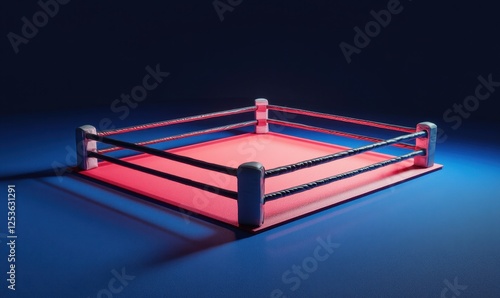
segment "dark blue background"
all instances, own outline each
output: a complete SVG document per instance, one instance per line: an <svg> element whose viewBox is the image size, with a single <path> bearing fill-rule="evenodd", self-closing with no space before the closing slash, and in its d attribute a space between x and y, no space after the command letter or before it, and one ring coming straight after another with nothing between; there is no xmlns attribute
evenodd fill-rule
<svg viewBox="0 0 500 298"><path fill-rule="evenodd" d="M162 69L171 73L169 79L148 96L147 102L164 102L177 105L210 105L215 100L221 105L235 102L242 103L262 95L276 102L351 112L368 111L376 115L390 113L406 114L441 120L444 111L473 93L479 75L493 74L494 80L500 81L500 44L496 33L500 25L495 4L487 1L476 3L449 1L401 1L402 12L392 16L391 23L358 54L353 55L351 64L347 63L339 47L341 41L353 44L355 25L362 28L373 19L369 12L386 9L388 1L244 1L231 12L225 12L223 23L219 19L211 1L155 1L109 3L74 0L65 5L61 5L58 14L49 21L28 44L19 45L19 53L15 54L6 36L9 31L20 34L23 15L30 19L40 8L35 1L2 4L2 67L0 71L3 85L2 102L8 108L1 111L76 108L87 106L107 105L139 83L144 75L146 66L160 64ZM499 101L493 98L482 103L472 120L495 121Z"/></svg>
<svg viewBox="0 0 500 298"><path fill-rule="evenodd" d="M6 35L10 32L20 34L23 15L30 19L40 8L36 1L0 3L1 50L0 85L1 187L14 182L18 190L19 259L18 292L11 297L95 297L113 276L111 270L124 268L137 278L113 297L266 297L278 287L291 297L371 297L439 297L447 280L469 286L460 297L496 297L500 295L499 175L498 142L500 91L496 90L457 126L443 118L444 112L474 93L480 75L500 81L500 52L498 6L492 1L400 1L404 11L392 16L391 23L347 64L338 44L342 42L353 43L355 25L362 28L373 19L369 11L385 9L389 1L244 1L220 21L211 1L128 1L112 2L73 0L59 7L58 14L15 54ZM61 178L55 174L74 164L73 128L86 123L96 125L105 118L117 127L248 105L257 97L266 97L273 103L412 126L425 119L437 123L442 132L436 161L445 165L443 170L249 238L245 234L191 217L188 222L178 211L147 205L129 196L79 180L69 173ZM313 254L318 238L330 236L341 246L295 291L281 281L284 272ZM171 74L123 119L111 109L111 103L143 81L146 66L156 67ZM7 269L5 238L1 238L0 265ZM0 294L6 293L6 280L1 277Z"/></svg>

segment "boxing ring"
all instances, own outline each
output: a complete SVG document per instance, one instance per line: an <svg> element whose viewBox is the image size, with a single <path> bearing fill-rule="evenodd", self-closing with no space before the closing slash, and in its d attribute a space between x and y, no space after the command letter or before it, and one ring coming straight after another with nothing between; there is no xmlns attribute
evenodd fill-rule
<svg viewBox="0 0 500 298"><path fill-rule="evenodd" d="M413 128L269 104L266 99L257 99L253 106L117 129L98 132L94 126L86 125L76 129L76 138L79 173L92 179L165 203L180 210L194 213L251 231L259 231L338 204L442 168L439 164L434 163L437 128L432 122L420 122ZM116 139L111 136L173 125L248 113L252 113L256 116L251 120L134 143ZM383 139L300 123L270 118L269 111L299 115L319 119L323 119L398 132L399 136L387 139ZM366 141L370 144L354 148L294 136L272 130L274 126L285 127ZM251 132L163 150L153 148L147 145L157 144L209 134L235 130L253 127ZM393 146L405 149L407 153L397 156L380 153L373 150L388 146ZM112 157L108 154L127 149L137 153L123 158ZM107 144L107 148L98 149L100 143Z"/></svg>

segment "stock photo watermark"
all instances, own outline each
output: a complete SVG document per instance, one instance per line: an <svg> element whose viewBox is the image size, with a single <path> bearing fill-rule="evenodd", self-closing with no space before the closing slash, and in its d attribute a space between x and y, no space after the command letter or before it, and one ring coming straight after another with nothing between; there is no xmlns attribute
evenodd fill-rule
<svg viewBox="0 0 500 298"><path fill-rule="evenodd" d="M365 24L362 28L356 25L353 29L355 34L353 38L353 45L343 41L338 45L348 64L352 62L351 56L354 54L360 54L362 50L370 44L372 39L377 37L381 33L382 29L387 27L391 23L393 16L400 14L404 9L404 7L399 0L389 0L386 7L388 9L383 9L377 12L372 9L369 13L372 19Z"/></svg>
<svg viewBox="0 0 500 298"><path fill-rule="evenodd" d="M164 80L171 73L161 71L159 63L158 65L157 63L154 69L148 65L145 69L147 73L142 79L141 83L131 88L130 93L123 93L120 95L120 99L114 99L110 106L111 111L115 114L119 114L118 118L121 120L125 120L130 114L130 109L134 109L138 107L138 104L146 100L149 92L155 90ZM100 121L99 126L100 130L114 129L111 119L105 118Z"/></svg>
<svg viewBox="0 0 500 298"><path fill-rule="evenodd" d="M119 100L118 98L112 101L110 105L110 110L122 121L129 117L131 110L137 108L140 103L145 101L148 95L148 93L156 89L171 73L162 71L160 70L160 64L156 64L154 68L148 65L145 67L146 73L142 78L141 83L131 88L128 93L121 93ZM77 164L77 153L74 146L66 145L65 149L66 151L65 164L54 160L51 165L53 170L61 183L63 175L72 171L68 166ZM114 121L110 118L106 117L101 119L98 124L98 130L102 131L111 129L115 129Z"/></svg>
<svg viewBox="0 0 500 298"><path fill-rule="evenodd" d="M460 296L468 287L467 285L459 284L458 281L458 277L455 277L452 284L448 279L444 279L443 282L445 286L441 291L440 296L442 298L456 298Z"/></svg>
<svg viewBox="0 0 500 298"><path fill-rule="evenodd" d="M120 272L115 269L111 270L112 278L108 282L106 286L98 291L95 297L98 298L112 298L119 294L128 286L130 281L134 280L137 277L126 273L126 267L122 267ZM91 298L95 296L87 296L87 298Z"/></svg>
<svg viewBox="0 0 500 298"><path fill-rule="evenodd" d="M16 185L8 185L7 188L7 229L8 235L6 235L7 241L8 253L7 257L8 267L7 275L8 289L15 291L16 289L16 242L17 238L16 227Z"/></svg>
<svg viewBox="0 0 500 298"><path fill-rule="evenodd" d="M216 0L212 2L212 4L219 19L222 23L224 20L224 14L227 12L233 12L236 7L240 5L243 1L243 0Z"/></svg>
<svg viewBox="0 0 500 298"><path fill-rule="evenodd" d="M281 276L281 280L284 285L286 285L287 289L292 292L299 289L303 281L309 279L313 273L317 271L321 263L322 263L329 259L336 249L340 247L339 243L332 242L330 234L326 239L319 237L316 238L317 245L311 254L303 259L298 264L294 264L288 269L283 272ZM276 298L285 297L285 291L280 288L276 288L270 292L270 298Z"/></svg>
<svg viewBox="0 0 500 298"><path fill-rule="evenodd" d="M461 102L455 103L448 109L443 112L443 121L450 126L451 130L458 130L466 119L470 118L472 114L478 110L483 102L489 99L497 87L500 87L500 81L494 81L492 72L486 76L480 75L477 78L478 82L474 90L473 95L466 96ZM442 143L446 141L448 137L447 133L443 128L439 128L438 133L437 142Z"/></svg>
<svg viewBox="0 0 500 298"><path fill-rule="evenodd" d="M45 1L41 0L37 2L40 9L34 13L30 19L25 16L24 15L21 19L22 24L20 30L20 34L15 33L11 31L6 35L16 55L20 51L19 47L24 44L28 44L30 40L36 37L39 32L39 30L47 25L50 19L56 17L60 10L61 6L68 4L71 0L49 0Z"/></svg>

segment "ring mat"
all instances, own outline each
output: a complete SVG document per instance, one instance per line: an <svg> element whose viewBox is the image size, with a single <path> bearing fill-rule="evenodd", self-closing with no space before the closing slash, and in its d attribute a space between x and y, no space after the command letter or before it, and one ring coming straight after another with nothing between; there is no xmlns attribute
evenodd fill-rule
<svg viewBox="0 0 500 298"><path fill-rule="evenodd" d="M236 168L244 162L257 161L263 164L266 169L287 165L349 149L350 148L271 132L266 134L244 134L172 149L167 151L205 161ZM429 168L413 167L413 158L349 178L303 192L268 202L264 206L264 222L262 226L249 230L256 232L291 220L321 209L337 204L442 168L438 163ZM100 162L98 168L80 172L84 175L110 184L238 227L237 218L237 204L236 200L107 162ZM375 152L366 152L354 156L275 177L265 179L265 194L338 174L389 159L395 156ZM123 158L125 161L230 190L236 191L237 181L236 177L145 154Z"/></svg>

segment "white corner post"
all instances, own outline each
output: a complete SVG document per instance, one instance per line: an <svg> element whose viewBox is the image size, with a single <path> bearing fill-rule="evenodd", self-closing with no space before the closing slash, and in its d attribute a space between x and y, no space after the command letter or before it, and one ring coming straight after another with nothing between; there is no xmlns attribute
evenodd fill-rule
<svg viewBox="0 0 500 298"><path fill-rule="evenodd" d="M437 127L434 123L428 122L422 122L417 125L416 130L417 132L422 131L427 131L427 137L416 138L416 145L417 149L425 149L425 155L418 156L414 157L414 165L422 167L430 167L434 165L434 158L436 145L437 135Z"/></svg>
<svg viewBox="0 0 500 298"><path fill-rule="evenodd" d="M98 163L97 158L93 157L88 157L88 152L97 152L97 141L87 139L85 136L86 133L96 134L97 132L95 126L85 125L76 129L76 141L77 163L77 167L82 170L87 170L98 167Z"/></svg>
<svg viewBox="0 0 500 298"><path fill-rule="evenodd" d="M264 211L263 207L264 201L264 190L265 186L264 181L264 175L265 171L263 165L257 162L248 162L242 164L238 167L237 174L238 196L237 200L238 214L238 222L239 226L257 227L261 226L264 220Z"/></svg>
<svg viewBox="0 0 500 298"><path fill-rule="evenodd" d="M255 100L256 110L255 114L256 120L257 121L255 133L260 134L264 134L269 132L268 117L268 100L263 98L259 98Z"/></svg>

